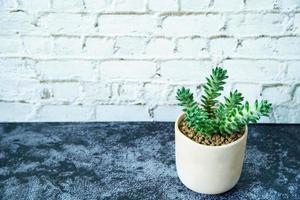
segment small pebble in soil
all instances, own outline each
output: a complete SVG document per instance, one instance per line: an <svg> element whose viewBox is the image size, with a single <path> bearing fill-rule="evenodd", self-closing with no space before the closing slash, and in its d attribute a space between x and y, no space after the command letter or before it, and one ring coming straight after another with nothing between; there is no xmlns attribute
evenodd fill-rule
<svg viewBox="0 0 300 200"><path fill-rule="evenodd" d="M243 136L243 134L244 130L239 131L241 132L230 134L232 135L222 135L218 133L214 134L211 138L203 136L204 135L198 134L197 134L195 130L189 127L187 123L183 120L179 125L179 128L183 134L190 138L192 140L200 144L211 146L219 146L223 145L228 144L237 140L241 137Z"/></svg>

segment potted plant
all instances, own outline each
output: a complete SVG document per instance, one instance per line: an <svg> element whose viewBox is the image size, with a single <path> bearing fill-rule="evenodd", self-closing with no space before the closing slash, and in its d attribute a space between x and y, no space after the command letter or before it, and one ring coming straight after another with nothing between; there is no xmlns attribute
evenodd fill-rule
<svg viewBox="0 0 300 200"><path fill-rule="evenodd" d="M212 194L222 193L231 189L238 181L242 170L248 131L247 123L255 123L259 120L261 116L268 116L271 109L271 105L267 100L258 101L256 100L253 106L250 106L248 101L244 101L242 94L236 90L232 92L225 98L224 102L220 102L218 98L224 88L225 81L228 77L225 69L218 67L212 69L212 73L203 87L204 89L201 99L201 103L197 103L189 89L184 88L178 89L176 97L183 109L183 113L177 119L175 125L175 140L176 162L177 173L182 183L190 189L199 193Z"/></svg>

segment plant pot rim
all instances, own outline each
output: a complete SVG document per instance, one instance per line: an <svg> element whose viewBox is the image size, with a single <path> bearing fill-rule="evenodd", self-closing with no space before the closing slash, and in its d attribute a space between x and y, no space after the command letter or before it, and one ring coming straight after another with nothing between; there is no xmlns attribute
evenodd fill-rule
<svg viewBox="0 0 300 200"><path fill-rule="evenodd" d="M242 142L247 135L248 131L248 127L246 124L245 129L245 131L242 137L241 137L237 140L228 144L224 144L219 146L211 146L198 143L189 138L185 135L183 134L179 128L179 122L181 122L184 116L184 113L181 113L177 118L175 124L175 131L182 134L179 135L183 136L182 138L187 140L189 141L191 145L197 145L197 147L203 148L216 149L220 149L229 148L237 144Z"/></svg>

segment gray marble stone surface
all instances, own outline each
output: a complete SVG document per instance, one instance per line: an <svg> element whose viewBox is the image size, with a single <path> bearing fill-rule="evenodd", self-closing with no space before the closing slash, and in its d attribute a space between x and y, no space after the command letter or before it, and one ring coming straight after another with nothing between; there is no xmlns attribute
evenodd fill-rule
<svg viewBox="0 0 300 200"><path fill-rule="evenodd" d="M232 190L220 195L206 195L198 194L186 188L177 177L175 165L173 123L151 122L139 122L119 123L0 123L0 199L10 200L15 199L118 199L122 200L129 199L183 199L187 200L204 199L300 199L300 138L300 125L250 125L245 161L240 181Z"/></svg>

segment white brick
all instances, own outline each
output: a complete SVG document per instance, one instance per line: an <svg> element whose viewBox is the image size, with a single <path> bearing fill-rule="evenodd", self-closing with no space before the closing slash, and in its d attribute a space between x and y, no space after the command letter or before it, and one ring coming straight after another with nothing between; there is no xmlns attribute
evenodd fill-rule
<svg viewBox="0 0 300 200"><path fill-rule="evenodd" d="M151 119L148 113L148 111L147 107L143 106L133 105L101 105L97 106L97 121L150 121Z"/></svg>
<svg viewBox="0 0 300 200"><path fill-rule="evenodd" d="M12 9L17 7L17 2L14 0L0 0L0 10L7 10Z"/></svg>
<svg viewBox="0 0 300 200"><path fill-rule="evenodd" d="M178 0L163 0L165 1L157 0L149 0L149 9L153 11L177 11L178 9Z"/></svg>
<svg viewBox="0 0 300 200"><path fill-rule="evenodd" d="M187 80L194 81L203 82L205 81L205 77L210 74L211 70L211 66L210 62L204 61L169 61L161 63L161 75L163 79L165 79L173 81L177 81Z"/></svg>
<svg viewBox="0 0 300 200"><path fill-rule="evenodd" d="M65 122L69 122L86 121L93 120L92 115L93 117L93 112L94 112L92 108L87 106L71 105L44 105L39 111L37 118L38 121L57 122L63 121Z"/></svg>
<svg viewBox="0 0 300 200"><path fill-rule="evenodd" d="M98 20L98 25L100 28L100 33L103 34L121 35L128 34L148 34L153 32L155 27L155 21L153 16L147 15L101 15Z"/></svg>
<svg viewBox="0 0 300 200"><path fill-rule="evenodd" d="M0 54L2 54L17 53L21 51L21 42L20 38L16 37L0 37L0 41L1 45L0 50Z"/></svg>
<svg viewBox="0 0 300 200"><path fill-rule="evenodd" d="M25 33L27 34L33 32L38 31L39 28L35 27L33 23L32 22L32 15L31 17L28 13L22 12L0 12L0 34L8 34Z"/></svg>
<svg viewBox="0 0 300 200"><path fill-rule="evenodd" d="M107 102L111 99L112 95L111 90L111 84L103 82L83 82L82 84L83 88L83 92L82 96L84 101L83 103L89 103L97 101Z"/></svg>
<svg viewBox="0 0 300 200"><path fill-rule="evenodd" d="M296 103L299 104L300 104L300 86L299 85L295 88L294 92L293 97Z"/></svg>
<svg viewBox="0 0 300 200"><path fill-rule="evenodd" d="M209 9L211 0L200 0L202 1L196 0L180 0L181 2L181 10L184 11L207 11Z"/></svg>
<svg viewBox="0 0 300 200"><path fill-rule="evenodd" d="M80 38L81 37L55 37L54 39L53 52L54 54L59 56L70 55L78 55L82 53L82 42Z"/></svg>
<svg viewBox="0 0 300 200"><path fill-rule="evenodd" d="M143 99L145 103L152 106L160 104L164 104L166 102L166 98L168 95L167 85L166 84L162 84L156 83L158 84L150 83L148 84L146 84L143 89Z"/></svg>
<svg viewBox="0 0 300 200"><path fill-rule="evenodd" d="M272 81L276 81L280 80L283 75L281 70L281 66L280 62L274 61L270 61L258 60L254 61L242 60L225 60L223 63L224 68L228 70L229 81L253 82L253 83L257 82Z"/></svg>
<svg viewBox="0 0 300 200"><path fill-rule="evenodd" d="M257 0L247 0L246 3L245 9L248 10L272 10L274 7L274 0L263 0L265 1Z"/></svg>
<svg viewBox="0 0 300 200"><path fill-rule="evenodd" d="M289 81L300 81L300 61L291 61L287 63L287 67L288 66L286 74L285 79Z"/></svg>
<svg viewBox="0 0 300 200"><path fill-rule="evenodd" d="M74 34L85 33L93 32L94 24L94 19L92 16L85 14L70 14L56 13L52 13L41 17L40 21L40 25L45 33L67 34Z"/></svg>
<svg viewBox="0 0 300 200"><path fill-rule="evenodd" d="M50 1L52 0L18 0L19 4L19 7L23 9L30 10L46 10L50 9Z"/></svg>
<svg viewBox="0 0 300 200"><path fill-rule="evenodd" d="M200 38L185 38L183 39L179 39L177 45L177 49L176 54L187 57L202 57L204 58L209 57L208 47L208 43L206 39Z"/></svg>
<svg viewBox="0 0 300 200"><path fill-rule="evenodd" d="M300 8L300 1L298 0L281 0L279 4L280 5L280 9L287 11L290 10L299 10Z"/></svg>
<svg viewBox="0 0 300 200"><path fill-rule="evenodd" d="M231 38L217 38L219 39L214 39L210 41L210 50L212 57L219 56L225 57L230 56L228 57L233 56L237 53L236 52L238 42L237 39Z"/></svg>
<svg viewBox="0 0 300 200"><path fill-rule="evenodd" d="M84 53L89 56L96 56L100 57L111 56L114 52L114 41L113 39L105 38L99 38L90 37L86 38L86 41L84 49Z"/></svg>
<svg viewBox="0 0 300 200"><path fill-rule="evenodd" d="M52 43L51 38L47 37L42 37L28 36L24 36L26 37L22 37L22 39L24 47L23 46L25 54L34 55L38 55L49 54L52 50Z"/></svg>
<svg viewBox="0 0 300 200"><path fill-rule="evenodd" d="M300 34L300 14L295 14L294 19L294 23L293 24L294 28L293 28L295 33L298 34Z"/></svg>
<svg viewBox="0 0 300 200"><path fill-rule="evenodd" d="M1 113L0 117L0 121L5 122L23 122L27 121L32 109L32 105L23 103L12 103L0 102L0 109Z"/></svg>
<svg viewBox="0 0 300 200"><path fill-rule="evenodd" d="M271 104L277 105L282 104L290 100L291 98L290 91L290 87L287 85L270 85L272 86L267 86L263 87L262 96L265 100L266 99L273 103Z"/></svg>
<svg viewBox="0 0 300 200"><path fill-rule="evenodd" d="M39 82L35 80L20 80L4 78L0 78L0 98L1 100L12 101L27 101L27 102L31 101L35 102L39 98L38 94L39 88Z"/></svg>
<svg viewBox="0 0 300 200"><path fill-rule="evenodd" d="M79 10L83 9L84 5L83 7L83 1L81 0L62 0L64 1L58 0L52 0L53 2L53 9L62 11L75 10Z"/></svg>
<svg viewBox="0 0 300 200"><path fill-rule="evenodd" d="M258 39L246 39L242 41L241 45L239 45L236 49L236 57L257 58L270 58L277 57L276 41L275 39L267 38L260 38Z"/></svg>
<svg viewBox="0 0 300 200"><path fill-rule="evenodd" d="M51 99L57 101L71 102L76 100L79 96L79 92L80 88L79 87L79 83L73 82L59 82L55 83L50 83L43 86L43 87L47 88L51 88Z"/></svg>
<svg viewBox="0 0 300 200"><path fill-rule="evenodd" d="M162 25L163 29L163 33L167 35L180 35L178 36L194 35L207 36L219 34L222 32L220 30L223 26L223 20L221 15L215 15L209 14L207 15L203 15L191 16L193 15L185 16L171 16L167 17L164 20Z"/></svg>
<svg viewBox="0 0 300 200"><path fill-rule="evenodd" d="M170 121L174 122L181 112L182 112L180 107L178 106L158 106L154 111L154 121Z"/></svg>
<svg viewBox="0 0 300 200"><path fill-rule="evenodd" d="M95 74L92 63L91 63L87 61L78 61L74 60L76 61L41 61L37 63L37 69L39 73L42 80L91 80L95 79Z"/></svg>
<svg viewBox="0 0 300 200"><path fill-rule="evenodd" d="M100 66L100 70L101 78L106 79L148 79L155 75L155 63L146 61L106 61L108 62L103 62Z"/></svg>
<svg viewBox="0 0 300 200"><path fill-rule="evenodd" d="M117 82L112 84L112 97L110 102L121 103L126 103L131 102L140 103L140 101L138 97L140 93L141 87L142 86L138 83L134 82L130 82L120 83Z"/></svg>
<svg viewBox="0 0 300 200"><path fill-rule="evenodd" d="M147 39L144 37L117 37L115 47L116 55L141 55L144 51L146 44Z"/></svg>
<svg viewBox="0 0 300 200"><path fill-rule="evenodd" d="M291 112L295 112L295 110L290 108L286 106L277 106L279 107L274 107L273 113L274 113L275 122L278 123L292 123L290 116L291 116Z"/></svg>
<svg viewBox="0 0 300 200"><path fill-rule="evenodd" d="M227 24L227 32L229 35L246 36L269 35L280 35L284 33L286 24L285 21L287 17L286 15L280 14L245 14L247 15L241 14L237 14L239 15L233 14L235 15L230 15Z"/></svg>
<svg viewBox="0 0 300 200"><path fill-rule="evenodd" d="M26 60L18 58L10 58L4 59L6 58L1 58L0 61L0 72L1 70L0 76L2 80L2 78L21 79L31 79L36 77L34 61L30 60Z"/></svg>
<svg viewBox="0 0 300 200"><path fill-rule="evenodd" d="M111 10L111 6L112 0L100 0L102 1L96 0L84 0L86 9L88 10L100 12L101 11L109 11Z"/></svg>
<svg viewBox="0 0 300 200"><path fill-rule="evenodd" d="M299 59L300 55L300 37L286 37L282 38L279 38L276 44L276 48L278 52L278 57L283 58Z"/></svg>
<svg viewBox="0 0 300 200"><path fill-rule="evenodd" d="M158 56L164 56L171 55L173 52L175 46L172 41L173 40L161 38L154 38L152 39L151 39L147 46L145 50L145 54L147 55Z"/></svg>
<svg viewBox="0 0 300 200"><path fill-rule="evenodd" d="M228 1L220 0L214 0L212 6L211 5L211 10L216 11L238 11L243 9L243 0L232 0Z"/></svg>
<svg viewBox="0 0 300 200"><path fill-rule="evenodd" d="M235 83L234 85L233 83L232 91L237 90L243 94L245 100L249 101L251 104L252 105L255 101L256 99L259 100L261 99L261 94L262 88L260 84L254 83ZM226 93L225 96L228 96L229 94L230 93Z"/></svg>
<svg viewBox="0 0 300 200"><path fill-rule="evenodd" d="M145 5L144 0L113 0L113 10L116 11L144 11L145 9Z"/></svg>

